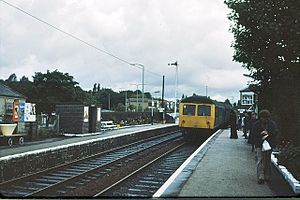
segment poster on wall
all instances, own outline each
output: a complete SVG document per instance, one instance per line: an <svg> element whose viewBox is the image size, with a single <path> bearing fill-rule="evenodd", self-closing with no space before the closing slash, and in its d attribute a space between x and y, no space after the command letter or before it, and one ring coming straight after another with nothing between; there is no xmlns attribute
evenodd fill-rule
<svg viewBox="0 0 300 200"><path fill-rule="evenodd" d="M13 104L13 120L12 118L13 122L19 122L20 110L20 102L14 101Z"/></svg>
<svg viewBox="0 0 300 200"><path fill-rule="evenodd" d="M35 104L29 103L25 103L24 114L24 121L27 122L32 122L36 121L36 113Z"/></svg>
<svg viewBox="0 0 300 200"><path fill-rule="evenodd" d="M20 107L19 114L19 122L24 122L24 113L25 115L24 111L25 107L25 102L20 102L20 106L19 109Z"/></svg>
<svg viewBox="0 0 300 200"><path fill-rule="evenodd" d="M88 106L84 106L84 113L83 120L84 122L88 122L89 114L88 109L90 108Z"/></svg>

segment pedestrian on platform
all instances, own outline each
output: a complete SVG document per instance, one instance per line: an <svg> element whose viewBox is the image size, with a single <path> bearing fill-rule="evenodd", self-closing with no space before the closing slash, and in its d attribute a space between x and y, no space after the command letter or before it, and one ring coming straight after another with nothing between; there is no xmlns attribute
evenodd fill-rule
<svg viewBox="0 0 300 200"><path fill-rule="evenodd" d="M255 124L258 119L257 118L257 114L256 112L252 112L251 115L251 117L249 121L249 130L248 143L252 145L252 152L254 152L254 145L253 136L253 132L252 128L253 130L253 125Z"/></svg>
<svg viewBox="0 0 300 200"><path fill-rule="evenodd" d="M267 110L262 110L259 114L259 119L253 126L252 132L255 146L256 147L257 155L257 172L258 184L263 184L265 180L266 181L270 181L271 171L271 155L272 149L276 147L277 143L277 139L278 131L277 126L274 121L273 122L270 118L270 112Z"/></svg>
<svg viewBox="0 0 300 200"><path fill-rule="evenodd" d="M238 118L238 129L239 131L242 130L242 116L241 114Z"/></svg>
<svg viewBox="0 0 300 200"><path fill-rule="evenodd" d="M233 110L231 110L230 115L230 119L231 133L230 138L232 139L236 139L238 138L237 131L236 115L235 111Z"/></svg>
<svg viewBox="0 0 300 200"><path fill-rule="evenodd" d="M248 138L247 133L249 129L249 120L250 118L247 112L245 111L244 111L243 115L244 113L243 122L243 136L246 140Z"/></svg>

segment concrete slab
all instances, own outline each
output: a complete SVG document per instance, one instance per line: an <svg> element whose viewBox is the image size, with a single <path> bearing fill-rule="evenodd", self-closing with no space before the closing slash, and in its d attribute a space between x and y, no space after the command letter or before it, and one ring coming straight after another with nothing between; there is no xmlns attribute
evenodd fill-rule
<svg viewBox="0 0 300 200"><path fill-rule="evenodd" d="M210 147L205 155L183 187L178 197L271 197L276 196L266 184L262 185L257 184L256 173L256 164L254 156L254 153L250 153L252 148L246 144L245 139L241 137L242 133L238 132L239 139L229 139L230 131L225 129L218 137Z"/></svg>

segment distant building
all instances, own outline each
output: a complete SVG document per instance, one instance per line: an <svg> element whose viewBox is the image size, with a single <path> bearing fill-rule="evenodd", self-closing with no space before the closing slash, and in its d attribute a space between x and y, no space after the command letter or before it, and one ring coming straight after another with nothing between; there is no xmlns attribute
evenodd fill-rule
<svg viewBox="0 0 300 200"><path fill-rule="evenodd" d="M137 102L137 98L129 98L125 100L127 105L128 111L132 111L135 112L138 105L138 111L141 112L143 107L144 110L148 110L151 109L152 105L152 99L146 98L144 98L144 103L142 102L142 98L138 98L138 100ZM154 110L157 111L161 106L161 99L153 99L154 103ZM165 106L166 106L166 110L169 110L174 107L174 103L170 101L164 100Z"/></svg>
<svg viewBox="0 0 300 200"><path fill-rule="evenodd" d="M245 88L239 91L240 93L240 99L238 103L238 109L240 112L247 111L251 112L252 111L257 111L257 94L248 87Z"/></svg>
<svg viewBox="0 0 300 200"><path fill-rule="evenodd" d="M12 90L12 89L5 85L0 83L0 123L13 121L12 120L13 116L13 105L15 101L20 102L25 102L26 98L25 96L21 94L16 91Z"/></svg>
<svg viewBox="0 0 300 200"><path fill-rule="evenodd" d="M150 107L152 102L151 99L145 98L144 99L144 103L142 102L142 98L130 98L126 99L126 101L127 106L128 110L129 111L142 111L142 109L146 110L149 106L150 104Z"/></svg>

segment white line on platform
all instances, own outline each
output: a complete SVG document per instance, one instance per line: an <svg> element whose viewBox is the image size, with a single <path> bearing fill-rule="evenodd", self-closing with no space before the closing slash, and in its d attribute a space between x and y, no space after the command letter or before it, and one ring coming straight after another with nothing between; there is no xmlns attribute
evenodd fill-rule
<svg viewBox="0 0 300 200"><path fill-rule="evenodd" d="M206 140L190 157L175 171L172 175L162 186L153 196L154 198L158 197L162 197L161 196L165 191L172 183L183 170L191 161L204 147L204 146L222 130L220 129Z"/></svg>

